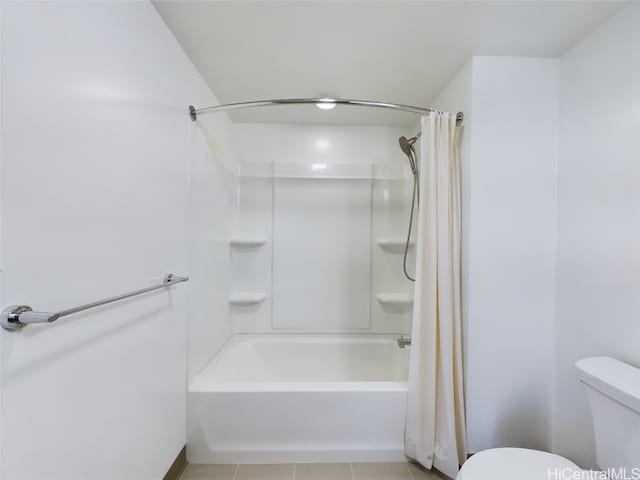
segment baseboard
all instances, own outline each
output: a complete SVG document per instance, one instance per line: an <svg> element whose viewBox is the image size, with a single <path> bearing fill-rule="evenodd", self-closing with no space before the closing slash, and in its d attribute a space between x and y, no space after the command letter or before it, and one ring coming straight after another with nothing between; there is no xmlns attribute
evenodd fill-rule
<svg viewBox="0 0 640 480"><path fill-rule="evenodd" d="M180 451L169 468L166 474L164 475L163 480L178 480L187 465L186 444Z"/></svg>

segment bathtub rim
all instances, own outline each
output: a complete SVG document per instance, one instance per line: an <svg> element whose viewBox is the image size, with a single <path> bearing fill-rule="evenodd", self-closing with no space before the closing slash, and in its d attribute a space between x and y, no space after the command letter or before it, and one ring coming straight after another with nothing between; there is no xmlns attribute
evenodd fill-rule
<svg viewBox="0 0 640 480"><path fill-rule="evenodd" d="M202 374L214 365L230 350L240 344L258 340L267 343L278 343L284 341L288 343L346 343L361 344L372 343L381 344L396 343L396 337L401 334L377 333L308 333L281 332L276 333L240 333L232 335L206 365L201 369L188 384L188 393L220 393L243 392L407 392L407 381L337 381L279 382L259 381L227 382L210 383L202 381Z"/></svg>
<svg viewBox="0 0 640 480"><path fill-rule="evenodd" d="M271 392L310 393L335 392L387 392L391 393L398 392L407 392L407 382L393 381L359 381L325 382L222 382L209 386L198 385L196 380L189 390L189 394L208 393L267 393Z"/></svg>

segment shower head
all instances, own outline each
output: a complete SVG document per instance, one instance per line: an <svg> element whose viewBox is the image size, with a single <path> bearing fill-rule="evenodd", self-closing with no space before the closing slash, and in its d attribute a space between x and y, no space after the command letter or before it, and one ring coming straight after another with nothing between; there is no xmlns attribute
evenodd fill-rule
<svg viewBox="0 0 640 480"><path fill-rule="evenodd" d="M417 169L415 157L415 152L414 145L417 140L417 136L408 139L404 136L400 136L398 141L400 147L403 152L408 158L413 175L417 175Z"/></svg>
<svg viewBox="0 0 640 480"><path fill-rule="evenodd" d="M417 139L417 137L413 137L409 139L403 136L402 136L400 137L399 138L399 143L400 147L404 154L408 156L413 153L414 153L414 148L413 146Z"/></svg>

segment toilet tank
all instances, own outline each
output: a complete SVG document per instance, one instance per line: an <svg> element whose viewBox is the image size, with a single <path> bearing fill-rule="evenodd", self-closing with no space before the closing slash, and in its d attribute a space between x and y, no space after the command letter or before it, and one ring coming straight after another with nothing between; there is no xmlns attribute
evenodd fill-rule
<svg viewBox="0 0 640 480"><path fill-rule="evenodd" d="M609 357L593 357L580 360L575 364L578 371L579 380L585 385L590 405L594 430L597 465L603 470L614 469L625 469L629 472L640 467L640 369L631 366Z"/></svg>

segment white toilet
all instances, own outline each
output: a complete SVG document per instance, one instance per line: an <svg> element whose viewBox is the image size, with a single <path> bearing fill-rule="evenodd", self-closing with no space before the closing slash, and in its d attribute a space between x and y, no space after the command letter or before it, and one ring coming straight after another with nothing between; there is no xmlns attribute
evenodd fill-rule
<svg viewBox="0 0 640 480"><path fill-rule="evenodd" d="M625 468L628 478L640 468L640 370L609 357L593 357L580 360L576 363L579 380L585 385L590 404L595 436L596 462L602 470L613 469L617 471ZM573 478L580 478L570 473L582 471L579 466L560 456L541 451L518 448L497 448L483 451L472 456L463 466L457 476L457 480L547 480Z"/></svg>

